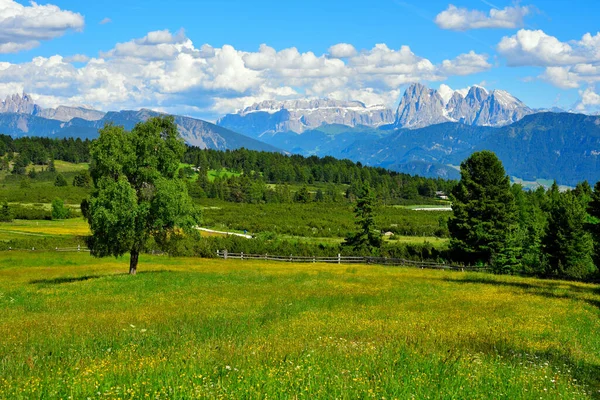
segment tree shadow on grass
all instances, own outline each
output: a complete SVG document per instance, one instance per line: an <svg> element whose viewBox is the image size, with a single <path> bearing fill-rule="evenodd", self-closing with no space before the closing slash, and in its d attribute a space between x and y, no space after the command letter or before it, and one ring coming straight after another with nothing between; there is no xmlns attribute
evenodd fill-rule
<svg viewBox="0 0 600 400"><path fill-rule="evenodd" d="M497 279L493 277L484 277L466 276L461 278L446 277L442 280L462 284L479 284L508 287L520 290L525 293L553 299L563 299L579 301L586 303L600 309L600 299L591 298L600 295L600 287L583 287L566 282L550 281L528 282L514 282ZM564 352L548 351L550 352L540 352L533 354L534 357L557 364L562 363L570 369L572 377L585 384L591 389L591 398L600 400L600 365L574 359ZM528 353L526 349L515 349L504 343L494 343L488 350L503 354Z"/></svg>
<svg viewBox="0 0 600 400"><path fill-rule="evenodd" d="M115 273L117 274L97 275L88 275L76 277L60 277L49 279L39 279L29 281L30 284L45 285L56 285L79 282L109 277L128 276L130 275L127 273ZM174 273L178 271L164 270L159 270L157 271L142 271L138 272L138 275L150 275L168 273Z"/></svg>
<svg viewBox="0 0 600 400"><path fill-rule="evenodd" d="M85 275L87 276L73 277L61 277L49 279L39 279L30 281L30 284L53 285L78 282L86 281L94 279L102 278L104 276L96 275Z"/></svg>
<svg viewBox="0 0 600 400"><path fill-rule="evenodd" d="M600 299L594 299L589 297L600 295L600 287L583 287L565 282L552 281L524 282L514 282L501 280L490 277L481 277L467 276L459 278L446 277L442 280L464 284L483 284L497 286L502 286L522 290L529 294L555 299L564 299L580 301L587 303L599 309L600 309ZM561 290L561 294L556 292Z"/></svg>

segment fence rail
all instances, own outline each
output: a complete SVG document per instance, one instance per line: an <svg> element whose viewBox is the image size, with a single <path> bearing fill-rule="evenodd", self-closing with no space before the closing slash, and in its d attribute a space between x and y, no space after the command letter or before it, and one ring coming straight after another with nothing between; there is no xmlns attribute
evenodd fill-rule
<svg viewBox="0 0 600 400"><path fill-rule="evenodd" d="M339 253L337 257L298 256L290 255L288 256L261 254L230 253L226 250L221 251L217 249L217 257L225 259L250 260L263 260L300 263L325 263L348 264L372 264L394 266L406 266L424 269L450 270L459 271L487 271L487 268L430 262L409 260L400 258L342 256Z"/></svg>

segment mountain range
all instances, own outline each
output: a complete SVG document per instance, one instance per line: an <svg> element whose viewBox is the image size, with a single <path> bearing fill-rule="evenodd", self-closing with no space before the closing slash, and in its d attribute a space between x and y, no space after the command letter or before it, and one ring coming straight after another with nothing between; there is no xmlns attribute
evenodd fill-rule
<svg viewBox="0 0 600 400"><path fill-rule="evenodd" d="M456 122L469 125L484 126L504 126L515 122L527 115L535 113L532 109L506 91L496 90L489 92L483 87L473 86L464 94L455 90L452 95L445 98L437 91L415 82L408 87L395 111L382 105L368 106L360 102L346 102L329 99L289 101L266 101L252 105L236 113L227 115L217 121L218 125L256 138L273 135L282 132L294 132L300 134L324 125L337 124L351 127L364 126L375 128L390 125L394 128L403 128L414 129L446 122Z"/></svg>
<svg viewBox="0 0 600 400"><path fill-rule="evenodd" d="M28 94L8 96L5 101L0 103L0 133L7 134L15 137L28 136L95 138L99 130L107 123L122 125L127 129L132 129L136 123L144 121L153 116L165 115L145 108L138 111L103 112L81 107L70 107L60 106L56 108L43 108L35 104ZM270 145L208 122L193 118L181 116L175 116L175 121L183 138L188 144L204 148L221 150L234 149L244 147L251 150L274 151L280 150Z"/></svg>
<svg viewBox="0 0 600 400"><path fill-rule="evenodd" d="M572 185L585 179L593 183L600 180L600 117L573 113L533 110L508 93L500 90L489 91L475 85L465 92L442 93L414 83L405 92L396 111L381 107L369 107L359 102L344 102L323 99L260 103L220 119L217 125L194 118L175 116L175 120L184 139L189 144L205 148L224 150L243 147L254 150L281 151L305 155L332 156L418 175L459 178L458 165L474 151L485 149L494 151L504 164L508 175L527 181L555 179L561 184ZM131 128L136 124L160 113L145 109L134 111L102 112L83 107L61 107L45 109L35 105L30 96L15 95L0 103L0 132L14 136L38 136L94 138L107 122Z"/></svg>

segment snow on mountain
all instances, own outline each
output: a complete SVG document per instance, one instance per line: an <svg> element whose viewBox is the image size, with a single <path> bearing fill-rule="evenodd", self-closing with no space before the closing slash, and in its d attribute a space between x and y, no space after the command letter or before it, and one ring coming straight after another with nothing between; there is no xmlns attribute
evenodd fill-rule
<svg viewBox="0 0 600 400"><path fill-rule="evenodd" d="M505 126L535 112L508 92L501 90L489 91L480 86L474 85L467 89L453 90L446 85L441 85L439 91L414 82L405 92L395 112L384 105L369 106L357 101L342 101L327 99L313 99L259 102L236 113L226 115L216 123L221 126L254 137L281 132L292 132L301 133L307 130L316 129L323 125L337 124L352 127L360 125L375 127L393 124L394 127L414 129L444 122L455 122L480 126Z"/></svg>
<svg viewBox="0 0 600 400"><path fill-rule="evenodd" d="M299 133L325 125L338 124L352 127L362 125L374 127L392 123L395 117L392 110L382 105L368 106L361 102L355 101L343 101L327 99L308 99L306 100L267 101L257 103L234 114L229 114L220 119L217 124L226 128L252 136L257 137L265 133L273 133L290 131Z"/></svg>
<svg viewBox="0 0 600 400"><path fill-rule="evenodd" d="M510 124L519 120L525 116L535 112L508 92L501 90L495 90L488 92L485 88L475 85L469 88L468 92L456 91L451 92L447 86L442 85L439 92L416 82L406 90L397 110L394 125L399 128L415 129L443 122L460 122L468 125L487 126L502 126Z"/></svg>

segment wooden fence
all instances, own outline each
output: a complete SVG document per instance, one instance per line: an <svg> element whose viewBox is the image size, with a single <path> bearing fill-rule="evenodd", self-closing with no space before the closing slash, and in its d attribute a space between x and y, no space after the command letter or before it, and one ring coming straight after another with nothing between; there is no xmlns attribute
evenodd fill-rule
<svg viewBox="0 0 600 400"><path fill-rule="evenodd" d="M480 267L456 265L433 262L419 261L410 260L399 258L342 256L339 254L335 257L318 257L314 256L310 257L292 256L294 255L285 256L264 254L260 255L256 254L234 253L230 253L226 250L221 251L217 249L217 257L225 259L248 260L264 260L284 262L303 263L324 263L347 264L371 264L393 266L401 266L414 267L424 269L451 270L458 271L487 271L487 268Z"/></svg>

